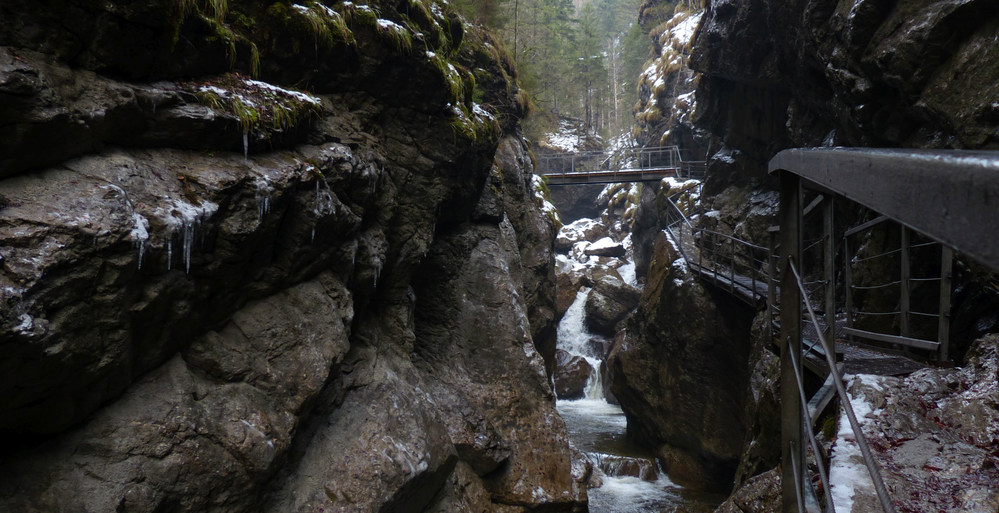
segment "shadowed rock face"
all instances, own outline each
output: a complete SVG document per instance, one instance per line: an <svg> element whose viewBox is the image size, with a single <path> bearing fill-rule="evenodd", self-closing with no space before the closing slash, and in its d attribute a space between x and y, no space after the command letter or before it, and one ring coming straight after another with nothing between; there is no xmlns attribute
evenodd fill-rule
<svg viewBox="0 0 999 513"><path fill-rule="evenodd" d="M766 173L766 162L781 149L802 146L890 146L895 147L993 149L999 147L999 119L994 115L999 57L993 38L999 29L999 3L977 0L954 2L943 0L792 0L708 1L690 57L690 67L701 74L696 91L695 126L709 132L713 154L701 199L704 209L718 213L711 222L702 217L697 222L764 246L768 243L765 227L776 224L774 184ZM749 484L724 510L765 511L774 494L773 476L749 479L775 464L778 456L774 432L778 416L774 375L776 359L757 342L742 373L750 377L748 395L732 408L750 420L747 434L731 432L733 439L746 441L736 480ZM646 191L633 229L638 273L661 266L652 245L662 226L653 191ZM680 329L647 315L648 321L636 322L620 346L651 361L660 355L657 345ZM970 305L995 304L972 283L993 283L960 263L956 268L971 278L955 297L955 320L974 316L981 327L993 326L992 316ZM644 420L644 413L661 405L656 381L629 384L632 391L646 390L621 399L622 406L645 425L661 425L670 421L661 419ZM699 308L702 296L677 291L673 302L674 311ZM727 376L712 370L701 376L695 364L679 374L688 380L725 381ZM966 344L986 330L964 329L976 323L955 321L954 334ZM686 448L709 443L707 435L688 425ZM647 0L642 7L646 14L665 10L667 1ZM839 219L860 218L865 214L854 210L836 214ZM699 412L686 412L691 426L701 418ZM614 358L620 367L641 358ZM660 418L677 414L663 407ZM709 295L720 311L727 308ZM622 370L614 376L630 375Z"/></svg>
<svg viewBox="0 0 999 513"><path fill-rule="evenodd" d="M999 120L993 112L999 86L994 78L999 68L999 53L992 41L999 26L999 6L986 0L958 2L922 0L901 3L890 0L857 1L809 0L786 2L724 0L711 2L699 31L690 66L704 74L698 94L700 105L699 122L731 146L762 162L782 147L830 144L853 146L996 148L999 144L996 129Z"/></svg>
<svg viewBox="0 0 999 513"><path fill-rule="evenodd" d="M314 94L255 85L227 72L231 64L193 16L179 24L175 50L167 51L160 41L172 39L162 20L175 1L3 5L0 9L0 125L5 132L0 170L0 408L0 511L243 512L276 511L573 511L586 502L547 378L554 363L553 226L534 198L526 143L516 133L516 88L480 33L468 32L463 48L438 40L447 12L416 21L390 4L371 4L384 18L425 28L425 37L405 52L358 17L351 26L353 41L322 46L310 33L287 33L262 3L246 2L240 15L260 14L252 31L239 33L235 66L242 70L250 41L259 45L263 80L310 86ZM448 108L445 81L426 51L446 53L459 74L482 68L488 76L476 82L493 113ZM259 109L257 125L224 105L205 104L200 86L246 96ZM306 107L297 116L266 109L286 96ZM79 38L61 38L75 15ZM311 57L287 57L295 45Z"/></svg>
<svg viewBox="0 0 999 513"><path fill-rule="evenodd" d="M652 448L673 480L695 489L728 490L742 451L743 434L747 423L743 409L748 381L749 319L733 308L724 309L706 289L679 265L674 265L677 256L662 235L657 241L651 267L638 309L623 334L616 339L607 360L612 390L628 418L628 436L635 441Z"/></svg>

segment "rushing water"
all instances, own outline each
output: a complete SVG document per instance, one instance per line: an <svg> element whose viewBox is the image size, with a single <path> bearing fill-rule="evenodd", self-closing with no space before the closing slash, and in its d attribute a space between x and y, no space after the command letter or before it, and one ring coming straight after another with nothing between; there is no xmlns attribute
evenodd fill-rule
<svg viewBox="0 0 999 513"><path fill-rule="evenodd" d="M594 513L661 513L681 511L688 512L709 512L719 501L717 497L701 497L687 492L670 481L648 454L633 446L626 439L626 418L620 407L608 403L605 397L599 370L603 354L595 354L598 346L589 342L594 336L586 331L583 323L585 299L589 289L583 287L558 326L558 347L571 354L584 357L595 370L586 386L585 398L577 400L558 400L558 410L565 421L572 441L593 463L603 485L589 490L589 512ZM625 475L615 475L626 465L630 470L625 473L645 475L646 479Z"/></svg>

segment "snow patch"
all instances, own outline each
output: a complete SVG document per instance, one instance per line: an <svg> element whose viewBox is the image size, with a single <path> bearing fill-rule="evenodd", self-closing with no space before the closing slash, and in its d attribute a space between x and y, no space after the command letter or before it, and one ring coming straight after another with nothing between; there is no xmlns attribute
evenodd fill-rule
<svg viewBox="0 0 999 513"><path fill-rule="evenodd" d="M24 313L19 317L20 324L14 328L15 331L22 334L31 334L33 327L33 319L30 314Z"/></svg>
<svg viewBox="0 0 999 513"><path fill-rule="evenodd" d="M874 486L846 414L840 416L836 441L832 449L829 474L831 495L837 511L852 512L855 497L858 493L873 494ZM875 410L864 396L851 394L848 387L851 405L862 429L872 421L868 417ZM864 384L872 384L880 389L881 385L878 377L862 375L852 376L846 375L844 381L852 379Z"/></svg>
<svg viewBox="0 0 999 513"><path fill-rule="evenodd" d="M406 29L402 26L390 20L378 18L377 23L378 27L384 30L406 31Z"/></svg>

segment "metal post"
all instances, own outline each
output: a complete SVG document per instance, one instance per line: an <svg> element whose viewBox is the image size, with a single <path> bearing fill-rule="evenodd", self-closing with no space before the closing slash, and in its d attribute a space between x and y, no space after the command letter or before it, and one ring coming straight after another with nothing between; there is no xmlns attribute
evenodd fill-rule
<svg viewBox="0 0 999 513"><path fill-rule="evenodd" d="M835 346L835 261L834 216L834 198L831 194L826 196L824 207L824 237L825 241L824 268L825 292L825 313L827 328L827 339L831 346ZM832 350L829 346L826 350Z"/></svg>
<svg viewBox="0 0 999 513"><path fill-rule="evenodd" d="M952 280L952 271L954 251L951 247L945 245L941 245L941 268L940 291L938 329L939 353L938 357L940 361L947 361L949 358L949 341Z"/></svg>
<svg viewBox="0 0 999 513"><path fill-rule="evenodd" d="M730 290L733 295L735 294L735 242L734 238L729 237L729 268Z"/></svg>
<svg viewBox="0 0 999 513"><path fill-rule="evenodd" d="M777 233L769 230L769 246L767 258L768 271L767 290L767 317L769 324L766 331L772 336L774 323L774 306L776 299L776 293L777 265L775 260L775 256Z"/></svg>
<svg viewBox="0 0 999 513"><path fill-rule="evenodd" d="M900 279L900 320L901 336L906 337L910 336L911 332L910 325L910 279L911 275L910 262L910 248L909 231L903 224L901 227L901 251L900 256L901 260Z"/></svg>
<svg viewBox="0 0 999 513"><path fill-rule="evenodd" d="M796 374L791 352L800 356L801 342L801 296L793 273L790 268L790 260L800 261L802 235L801 210L801 182L799 176L783 171L780 175L780 187L781 265L780 308L781 330L781 442L782 482L786 484L782 488L782 513L803 513L798 508L797 498L800 491L790 484L807 482L804 475L804 468L798 469L792 462L804 462L802 409L797 395Z"/></svg>
<svg viewBox="0 0 999 513"><path fill-rule="evenodd" d="M718 284L718 272L717 249L717 235L715 232L711 232L711 255L710 259L712 264L713 276L714 284L717 288Z"/></svg>
<svg viewBox="0 0 999 513"><path fill-rule="evenodd" d="M845 319L847 328L853 328L853 308L852 285L852 262L853 256L850 250L849 235L845 235L843 239L844 285L845 307ZM847 335L847 340L852 340L852 335Z"/></svg>

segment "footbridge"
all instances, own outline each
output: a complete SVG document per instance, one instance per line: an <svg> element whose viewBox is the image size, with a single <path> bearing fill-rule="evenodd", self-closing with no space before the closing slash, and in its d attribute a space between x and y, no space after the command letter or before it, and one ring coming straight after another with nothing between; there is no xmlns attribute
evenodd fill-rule
<svg viewBox="0 0 999 513"><path fill-rule="evenodd" d="M683 177L704 177L705 160L686 160L682 157L683 153L678 146L665 146L665 147L627 148L611 152L581 152L546 155L537 158L537 172L547 178L549 185L570 185L603 184L630 182L657 182L666 176Z"/></svg>
<svg viewBox="0 0 999 513"><path fill-rule="evenodd" d="M904 374L929 364L948 364L953 265L956 255L999 271L999 182L999 152L927 151L838 148L785 150L770 160L769 169L780 181L779 225L771 227L767 247L701 227L698 217L711 214L694 211L691 199L698 191L689 187L670 197L666 232L692 271L704 281L768 313L781 362L783 512L835 512L825 461L814 433L818 417L837 395L863 457L883 512L894 513L898 500L894 500L846 395L843 373Z"/></svg>

